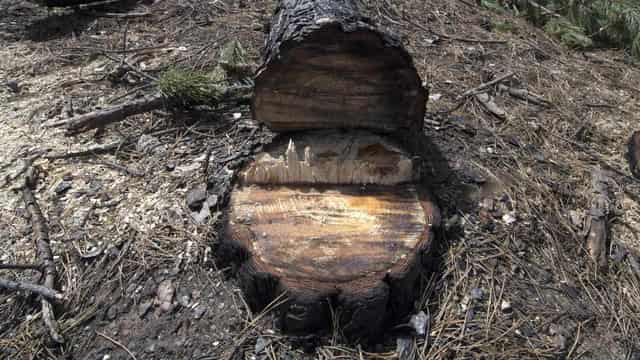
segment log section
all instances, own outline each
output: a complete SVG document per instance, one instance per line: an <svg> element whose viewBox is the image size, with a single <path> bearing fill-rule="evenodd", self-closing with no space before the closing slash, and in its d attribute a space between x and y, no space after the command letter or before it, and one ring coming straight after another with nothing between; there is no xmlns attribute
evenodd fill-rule
<svg viewBox="0 0 640 360"><path fill-rule="evenodd" d="M280 3L272 22L270 34L266 41L264 61L257 73L252 109L255 119L266 124L276 131L328 128L365 128L383 131L394 131L398 129L422 130L427 95L410 57L398 39L377 29L365 18L360 15L355 0L285 0Z"/></svg>
<svg viewBox="0 0 640 360"><path fill-rule="evenodd" d="M279 310L283 330L290 333L306 333L327 330L333 325L332 311L339 313L339 325L344 334L352 338L369 338L377 336L388 323L400 320L411 308L416 295L416 281L422 268L422 257L432 242L432 226L439 224L439 213L427 191L412 182L414 178L412 162L405 152L389 139L364 132L352 131L344 133L313 132L284 137L269 147L240 172L240 183L232 192L224 242L231 255L241 262L239 279L246 300L254 310L259 311L284 292L288 300ZM339 185L331 183L343 173L359 175L345 178Z"/></svg>

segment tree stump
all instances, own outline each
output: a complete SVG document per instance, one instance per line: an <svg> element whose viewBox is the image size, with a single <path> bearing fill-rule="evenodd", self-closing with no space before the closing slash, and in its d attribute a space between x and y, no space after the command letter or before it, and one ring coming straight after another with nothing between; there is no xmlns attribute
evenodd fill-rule
<svg viewBox="0 0 640 360"><path fill-rule="evenodd" d="M303 334L325 331L337 326L349 338L374 338L381 334L385 326L398 321L411 310L418 291L417 280L423 268L423 258L433 242L432 230L439 222L439 213L428 191L421 183L419 162L393 135L421 130L425 110L426 92L408 54L396 40L380 31L359 15L354 0L284 0L278 8L266 46L265 60L258 72L252 107L255 118L282 134L238 173L238 182L231 194L223 242L228 255L239 262L239 281L247 302L253 310L259 311L283 294L286 300L278 309L281 328L288 333Z"/></svg>

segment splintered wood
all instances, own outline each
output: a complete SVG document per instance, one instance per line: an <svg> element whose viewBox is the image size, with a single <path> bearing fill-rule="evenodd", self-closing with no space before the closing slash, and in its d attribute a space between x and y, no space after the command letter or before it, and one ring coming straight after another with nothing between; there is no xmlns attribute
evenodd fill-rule
<svg viewBox="0 0 640 360"><path fill-rule="evenodd" d="M291 138L287 144L276 147L273 151L258 154L256 161L240 174L240 180L245 184L363 184L393 185L409 182L414 180L412 159L396 145L390 141L379 136L362 132L352 132L348 134L331 133L318 133Z"/></svg>

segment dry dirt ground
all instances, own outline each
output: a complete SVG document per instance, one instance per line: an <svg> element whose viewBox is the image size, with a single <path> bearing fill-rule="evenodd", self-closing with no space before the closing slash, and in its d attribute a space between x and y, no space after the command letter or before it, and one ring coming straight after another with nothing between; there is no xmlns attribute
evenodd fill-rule
<svg viewBox="0 0 640 360"><path fill-rule="evenodd" d="M22 0L0 0L0 82L16 81L18 92L3 85L0 91L0 264L35 262L31 226L16 185L27 158L42 171L36 194L50 225L50 237L65 301L55 309L65 343L54 345L43 326L38 299L25 293L0 292L0 358L139 359L398 359L397 343L408 349L403 359L531 358L640 359L640 182L631 176L625 161L626 143L640 120L640 72L621 51L571 52L520 18L492 13L461 0L366 1L362 3L369 15L402 36L431 92L424 132L432 144L426 159L426 180L432 187L445 216L431 268L424 270L424 296L416 300L414 312L424 311L428 316L427 336L417 337L400 325L373 343L344 343L338 330L320 337L294 338L280 334L270 313L252 314L245 305L233 278L233 266L216 257L217 226L234 169L273 135L251 122L247 106L187 111L159 111L134 117L98 132L67 136L62 130L44 127L46 123L153 92L152 79L169 67L212 68L220 47L231 38L240 40L256 63L275 1L164 0L122 3L78 10L47 10ZM607 270L598 272L586 252L583 223L592 200L591 173L597 167L608 173L613 201ZM506 113L504 119L488 114L473 97L458 99L467 89L512 71L508 84L543 96L552 106L537 106L489 88L489 94ZM186 203L186 194L205 183L214 203L206 220L200 222ZM54 159L59 155L121 140L123 145L107 153ZM39 272L0 270L0 278L38 282Z"/></svg>

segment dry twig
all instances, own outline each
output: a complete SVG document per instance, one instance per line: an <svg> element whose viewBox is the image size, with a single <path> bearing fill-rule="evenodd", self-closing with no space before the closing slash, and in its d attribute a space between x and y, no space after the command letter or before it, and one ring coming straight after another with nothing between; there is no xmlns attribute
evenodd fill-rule
<svg viewBox="0 0 640 360"><path fill-rule="evenodd" d="M49 241L48 227L47 222L42 213L33 193L36 183L36 178L34 168L30 167L26 174L25 184L22 190L22 194L26 209L30 216L32 224L32 230L37 251L37 257L42 262L45 276L44 287L54 290L57 273ZM64 343L64 340L59 331L51 303L47 299L43 298L41 302L43 318L45 324L53 340L58 343Z"/></svg>
<svg viewBox="0 0 640 360"><path fill-rule="evenodd" d="M12 281L13 280L0 279L0 288L15 291L26 291L40 295L47 299L54 301L60 301L64 300L64 296L60 293L48 287L24 282Z"/></svg>

